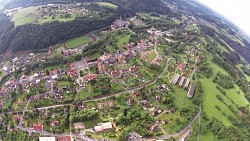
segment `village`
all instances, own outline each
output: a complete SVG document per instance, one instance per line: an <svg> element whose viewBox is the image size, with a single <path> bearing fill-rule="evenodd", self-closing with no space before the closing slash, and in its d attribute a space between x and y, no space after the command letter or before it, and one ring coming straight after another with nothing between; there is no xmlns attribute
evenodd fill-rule
<svg viewBox="0 0 250 141"><path fill-rule="evenodd" d="M50 140L67 141L79 140L83 139L88 140L92 140L95 138L107 138L105 140L117 140L116 133L121 134L121 130L124 129L138 128L143 127L140 133L134 132L129 132L129 140L133 141L145 140L143 137L147 134L153 136L164 135L176 132L186 125L190 119L181 114L181 108L174 105L174 100L179 98L189 100L195 95L195 80L193 77L196 70L196 64L200 59L196 51L199 46L185 49L184 56L171 55L168 48L162 49L163 45L169 46L177 42L170 30L165 31L152 27L148 28L144 33L146 36L137 38L137 40L131 39L135 33L128 28L130 22L135 22L137 27L147 24L135 16L129 21L118 19L108 29L98 31L101 36L92 32L84 36L90 39L77 47L69 48L68 42L55 48L51 47L42 53L26 52L17 56L10 61L5 61L1 62L1 68L4 72L5 76L11 76L2 86L0 93L1 98L0 105L3 111L8 112L10 109L16 112L9 116L13 121L8 127L9 130L28 132L31 138L41 134L51 135L48 137L39 137L40 141ZM76 61L71 62L61 65L44 66L42 70L34 65L30 71L26 64L46 63L57 56L68 58L75 55L81 54L85 48L92 43L102 39L109 34L119 38L116 47L108 46L104 52L99 52L89 55L84 56ZM192 132L190 126L180 138L184 141L190 136ZM197 117L198 112L197 107L193 106L190 113L191 117ZM20 73L13 75L17 70L22 70ZM188 38L187 32L183 32L183 35ZM132 127L133 123L137 127ZM139 122L133 119L141 120ZM185 48L185 44L181 42Z"/></svg>

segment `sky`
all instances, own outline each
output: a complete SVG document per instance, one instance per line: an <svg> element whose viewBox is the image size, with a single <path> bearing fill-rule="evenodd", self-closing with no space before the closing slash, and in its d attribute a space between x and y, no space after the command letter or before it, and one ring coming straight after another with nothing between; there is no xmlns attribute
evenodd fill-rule
<svg viewBox="0 0 250 141"><path fill-rule="evenodd" d="M245 31L249 36L250 34L250 1L248 0L198 0L212 9L219 13L223 16L230 20L234 23L239 27Z"/></svg>

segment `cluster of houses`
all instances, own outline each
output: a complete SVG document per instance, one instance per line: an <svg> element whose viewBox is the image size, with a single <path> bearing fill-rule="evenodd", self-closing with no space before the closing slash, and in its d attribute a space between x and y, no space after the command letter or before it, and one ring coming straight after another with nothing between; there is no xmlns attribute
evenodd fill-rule
<svg viewBox="0 0 250 141"><path fill-rule="evenodd" d="M52 56L50 48L49 51L45 53L33 53L28 51L26 52L21 53L23 54L18 54L17 57L14 58L6 61L1 62L0 66L2 66L1 69L7 73L5 74L8 74L15 71L19 69L25 69L25 66L30 63L37 63L46 62L49 58L53 57Z"/></svg>
<svg viewBox="0 0 250 141"><path fill-rule="evenodd" d="M112 23L111 28L112 30L122 28L127 28L129 24L129 22L124 20L122 20L121 18L116 20Z"/></svg>
<svg viewBox="0 0 250 141"><path fill-rule="evenodd" d="M67 15L65 14L76 14L80 16L85 16L89 14L90 10L87 9L84 5L80 3L75 3L77 4L51 4L43 5L42 8L38 9L37 12L42 14L42 17L45 18L48 16Z"/></svg>

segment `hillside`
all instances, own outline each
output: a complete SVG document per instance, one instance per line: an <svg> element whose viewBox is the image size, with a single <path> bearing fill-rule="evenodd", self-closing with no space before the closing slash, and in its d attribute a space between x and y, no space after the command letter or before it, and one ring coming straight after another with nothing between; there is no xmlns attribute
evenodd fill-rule
<svg viewBox="0 0 250 141"><path fill-rule="evenodd" d="M12 0L5 4L5 8L24 7L7 12L9 16L0 13L0 38L0 54L14 55L8 59L4 57L0 64L0 104L2 111L0 126L0 132L3 136L3 140L23 140L30 141L49 136L55 139L61 138L58 133L76 139L83 139L88 140L101 139L125 141L130 140L167 140L172 141L186 139L190 141L195 141L198 137L202 141L249 141L250 134L250 44L242 31L236 26L207 7L191 0L154 0L153 4L151 0L105 0L101 2L95 0L90 2L83 0L52 0L48 1L36 0ZM15 135L15 130L20 133Z"/></svg>

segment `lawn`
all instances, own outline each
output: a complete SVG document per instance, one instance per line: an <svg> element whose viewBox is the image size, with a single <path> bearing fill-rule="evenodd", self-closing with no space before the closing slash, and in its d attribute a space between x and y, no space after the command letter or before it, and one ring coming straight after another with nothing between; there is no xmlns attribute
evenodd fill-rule
<svg viewBox="0 0 250 141"><path fill-rule="evenodd" d="M45 72L47 69L49 72L58 68L59 66L60 65L56 65L54 66L49 66L44 68Z"/></svg>
<svg viewBox="0 0 250 141"><path fill-rule="evenodd" d="M90 56L88 56L90 60L91 59L96 59L100 57L101 55L102 54L98 52L93 54Z"/></svg>
<svg viewBox="0 0 250 141"><path fill-rule="evenodd" d="M98 2L98 5L101 6L109 7L114 9L118 8L118 6L114 4L106 2Z"/></svg>
<svg viewBox="0 0 250 141"><path fill-rule="evenodd" d="M155 51L150 51L152 52L148 55L147 62L151 63L156 57L157 55Z"/></svg>
<svg viewBox="0 0 250 141"><path fill-rule="evenodd" d="M91 41L91 39L87 36L83 36L78 38L77 38L69 41L65 44L67 48L74 48L79 46L84 45Z"/></svg>

